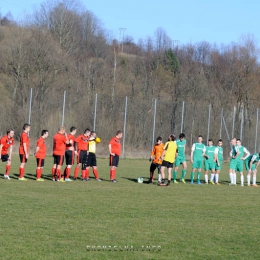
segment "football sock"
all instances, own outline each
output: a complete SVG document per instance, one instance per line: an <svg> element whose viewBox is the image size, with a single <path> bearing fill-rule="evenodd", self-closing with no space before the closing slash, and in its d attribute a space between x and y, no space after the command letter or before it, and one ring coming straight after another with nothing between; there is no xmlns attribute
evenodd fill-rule
<svg viewBox="0 0 260 260"><path fill-rule="evenodd" d="M161 173L159 173L158 176L158 182L161 182Z"/></svg>
<svg viewBox="0 0 260 260"><path fill-rule="evenodd" d="M217 184L219 180L219 174L215 174L215 180Z"/></svg>
<svg viewBox="0 0 260 260"><path fill-rule="evenodd" d="M86 170L82 170L81 173L82 171L82 179L85 179L86 177Z"/></svg>
<svg viewBox="0 0 260 260"><path fill-rule="evenodd" d="M112 170L110 168L110 180L112 180Z"/></svg>
<svg viewBox="0 0 260 260"><path fill-rule="evenodd" d="M186 174L186 170L182 170L182 174L181 179L184 179Z"/></svg>
<svg viewBox="0 0 260 260"><path fill-rule="evenodd" d="M253 185L256 185L256 178L257 177L253 176Z"/></svg>
<svg viewBox="0 0 260 260"><path fill-rule="evenodd" d="M70 174L71 168L66 168L66 178L69 179L70 178Z"/></svg>
<svg viewBox="0 0 260 260"><path fill-rule="evenodd" d="M21 168L20 166L19 171L19 178L23 178L24 174L25 168Z"/></svg>
<svg viewBox="0 0 260 260"><path fill-rule="evenodd" d="M194 172L191 172L191 176L190 177L192 183L194 180Z"/></svg>
<svg viewBox="0 0 260 260"><path fill-rule="evenodd" d="M95 177L95 179L99 179L99 176L97 168L93 168L93 173Z"/></svg>
<svg viewBox="0 0 260 260"><path fill-rule="evenodd" d="M230 179L230 183L233 184L233 173L231 172L229 172Z"/></svg>
<svg viewBox="0 0 260 260"><path fill-rule="evenodd" d="M150 172L150 179L153 180L154 176L154 172Z"/></svg>
<svg viewBox="0 0 260 260"><path fill-rule="evenodd" d="M250 184L250 175L247 175L247 182L249 186Z"/></svg>
<svg viewBox="0 0 260 260"><path fill-rule="evenodd" d="M41 177L41 169L38 169L37 167L36 172L36 179L42 178Z"/></svg>
<svg viewBox="0 0 260 260"><path fill-rule="evenodd" d="M177 176L177 172L175 170L173 173L173 180L176 180Z"/></svg>
<svg viewBox="0 0 260 260"><path fill-rule="evenodd" d="M6 165L6 173L4 174L9 175L10 169L10 165Z"/></svg>
<svg viewBox="0 0 260 260"><path fill-rule="evenodd" d="M61 169L56 169L56 173L58 177L58 180L60 180L61 176Z"/></svg>
<svg viewBox="0 0 260 260"><path fill-rule="evenodd" d="M54 177L56 172L56 168L52 168L52 177Z"/></svg>
<svg viewBox="0 0 260 260"><path fill-rule="evenodd" d="M210 181L214 181L215 173L211 173L211 176ZM216 180L216 182L217 182L217 181Z"/></svg>
<svg viewBox="0 0 260 260"><path fill-rule="evenodd" d="M85 173L85 178L89 178L89 168L86 168Z"/></svg>
<svg viewBox="0 0 260 260"><path fill-rule="evenodd" d="M244 176L242 174L240 177L241 181L241 185L244 185Z"/></svg>
<svg viewBox="0 0 260 260"><path fill-rule="evenodd" d="M74 171L74 178L75 180L78 176L79 168L77 166Z"/></svg>
<svg viewBox="0 0 260 260"><path fill-rule="evenodd" d="M206 174L205 173L204 178L206 183L208 183L208 175Z"/></svg>
<svg viewBox="0 0 260 260"><path fill-rule="evenodd" d="M199 183L200 180L201 172L198 172L197 175L197 180Z"/></svg>
<svg viewBox="0 0 260 260"><path fill-rule="evenodd" d="M236 184L236 174L237 173L233 174L233 184Z"/></svg>

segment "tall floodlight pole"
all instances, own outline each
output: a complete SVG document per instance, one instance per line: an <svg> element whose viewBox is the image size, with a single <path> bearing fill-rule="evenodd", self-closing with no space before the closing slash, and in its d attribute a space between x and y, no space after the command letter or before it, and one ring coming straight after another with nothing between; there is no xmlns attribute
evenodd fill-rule
<svg viewBox="0 0 260 260"><path fill-rule="evenodd" d="M234 130L235 120L236 108L234 105L233 116L232 129L232 137L234 137Z"/></svg>
<svg viewBox="0 0 260 260"><path fill-rule="evenodd" d="M208 125L207 138L207 142L208 144L209 136L210 128L210 124L211 110L211 104L209 104L208 120Z"/></svg>
<svg viewBox="0 0 260 260"><path fill-rule="evenodd" d="M154 146L155 132L156 117L156 111L157 99L155 99L154 108L154 113L153 128L153 133L152 146L152 150Z"/></svg>
<svg viewBox="0 0 260 260"><path fill-rule="evenodd" d="M64 122L65 108L66 95L66 91L64 91L64 95L63 104L62 119L62 126L64 126Z"/></svg>
<svg viewBox="0 0 260 260"><path fill-rule="evenodd" d="M95 132L96 128L96 118L97 104L97 94L96 92L95 98L94 113L94 118L93 129Z"/></svg>
<svg viewBox="0 0 260 260"><path fill-rule="evenodd" d="M222 123L223 111L223 107L221 110L221 116L220 129L220 140L222 136Z"/></svg>
<svg viewBox="0 0 260 260"><path fill-rule="evenodd" d="M127 97L126 95L125 103L125 107L124 122L124 128L123 132L124 130L123 137L123 145L122 149L123 147L122 151L123 149L122 154L122 158L124 158L125 152L125 148L124 150L125 144L126 129L126 122L127 108Z"/></svg>
<svg viewBox="0 0 260 260"><path fill-rule="evenodd" d="M121 52L123 52L123 47L124 37L124 33L126 29L127 28L119 28L120 32L121 44Z"/></svg>
<svg viewBox="0 0 260 260"><path fill-rule="evenodd" d="M182 109L182 115L181 128L181 133L183 133L183 128L184 114L184 107L185 103L183 100Z"/></svg>
<svg viewBox="0 0 260 260"><path fill-rule="evenodd" d="M242 143L243 131L244 117L244 108L242 108L241 115L241 120L240 135L240 139Z"/></svg>
<svg viewBox="0 0 260 260"><path fill-rule="evenodd" d="M259 110L257 107L256 120L256 126L255 141L255 152L256 154L257 145L258 131L258 116Z"/></svg>
<svg viewBox="0 0 260 260"><path fill-rule="evenodd" d="M230 149L231 147L230 139L227 128L224 118L225 117L222 117L224 125L224 129L225 128L228 139L229 145L230 143Z"/></svg>
<svg viewBox="0 0 260 260"><path fill-rule="evenodd" d="M31 115L32 101L32 89L31 87L30 94L30 99L29 108L28 123L29 125L31 122Z"/></svg>

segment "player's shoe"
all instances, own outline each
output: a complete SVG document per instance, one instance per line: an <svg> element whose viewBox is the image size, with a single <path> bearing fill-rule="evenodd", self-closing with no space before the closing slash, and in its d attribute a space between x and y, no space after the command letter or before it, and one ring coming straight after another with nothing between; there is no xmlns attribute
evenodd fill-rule
<svg viewBox="0 0 260 260"><path fill-rule="evenodd" d="M210 184L215 185L215 184L211 179Z"/></svg>
<svg viewBox="0 0 260 260"><path fill-rule="evenodd" d="M247 185L249 188L251 186L249 182Z"/></svg>
<svg viewBox="0 0 260 260"><path fill-rule="evenodd" d="M27 179L23 177L22 178L18 178L18 180L23 181L27 181Z"/></svg>
<svg viewBox="0 0 260 260"><path fill-rule="evenodd" d="M86 181L86 178L84 178L80 180L85 181Z"/></svg>
<svg viewBox="0 0 260 260"><path fill-rule="evenodd" d="M197 181L198 186L199 185L201 185L203 184L199 181Z"/></svg>
<svg viewBox="0 0 260 260"><path fill-rule="evenodd" d="M85 178L86 181L89 181L91 179L89 178Z"/></svg>
<svg viewBox="0 0 260 260"><path fill-rule="evenodd" d="M232 183L229 183L229 186L236 186Z"/></svg>
<svg viewBox="0 0 260 260"><path fill-rule="evenodd" d="M214 184L218 185L222 185L220 183L217 182Z"/></svg>
<svg viewBox="0 0 260 260"><path fill-rule="evenodd" d="M173 183L178 184L179 182L177 180L173 180Z"/></svg>
<svg viewBox="0 0 260 260"><path fill-rule="evenodd" d="M170 181L168 181L166 185L166 186L170 186Z"/></svg>
<svg viewBox="0 0 260 260"><path fill-rule="evenodd" d="M40 181L43 182L45 180L41 178L37 178L39 179L36 179L36 181Z"/></svg>
<svg viewBox="0 0 260 260"><path fill-rule="evenodd" d="M78 178L73 178L73 181L76 181L77 179Z"/></svg>
<svg viewBox="0 0 260 260"><path fill-rule="evenodd" d="M73 181L69 178L65 178L65 182L70 182Z"/></svg>
<svg viewBox="0 0 260 260"><path fill-rule="evenodd" d="M180 183L181 182L185 184L185 182L186 184L185 179L180 179Z"/></svg>
<svg viewBox="0 0 260 260"><path fill-rule="evenodd" d="M94 179L99 182L102 180L98 178Z"/></svg>
<svg viewBox="0 0 260 260"><path fill-rule="evenodd" d="M110 182L115 183L116 183L116 182L115 178L114 180L110 180Z"/></svg>
<svg viewBox="0 0 260 260"><path fill-rule="evenodd" d="M207 185L208 183L209 182L205 182L203 183Z"/></svg>
<svg viewBox="0 0 260 260"><path fill-rule="evenodd" d="M192 185L195 183L192 181L189 183Z"/></svg>
<svg viewBox="0 0 260 260"><path fill-rule="evenodd" d="M245 184L241 184L242 188L244 185Z"/></svg>
<svg viewBox="0 0 260 260"><path fill-rule="evenodd" d="M10 175L4 175L4 178L10 180L12 179L8 176Z"/></svg>
<svg viewBox="0 0 260 260"><path fill-rule="evenodd" d="M258 187L258 185L256 184L252 184L253 187Z"/></svg>

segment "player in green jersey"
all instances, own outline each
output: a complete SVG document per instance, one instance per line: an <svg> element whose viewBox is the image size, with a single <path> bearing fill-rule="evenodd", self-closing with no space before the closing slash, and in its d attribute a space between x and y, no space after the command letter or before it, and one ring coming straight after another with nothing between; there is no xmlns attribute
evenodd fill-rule
<svg viewBox="0 0 260 260"><path fill-rule="evenodd" d="M238 138L236 142L239 153L237 157L237 163L236 172L237 170L240 174L241 184L241 186L244 186L244 181L243 166L244 162L242 161L245 160L250 154L250 153L245 147L241 145L241 140L239 139ZM243 155L246 154L245 156Z"/></svg>
<svg viewBox="0 0 260 260"><path fill-rule="evenodd" d="M231 146L230 157L229 171L230 181L230 186L236 186L236 175L237 161L237 157L239 153L238 148L236 144L236 138L232 138L230 142Z"/></svg>
<svg viewBox="0 0 260 260"><path fill-rule="evenodd" d="M177 173L179 165L182 164L183 168L182 170L182 174L180 180L181 182L186 183L185 181L185 177L187 168L186 158L185 156L185 152L186 142L185 135L184 133L180 133L178 141L177 139L176 142L178 150L178 155L175 162L175 166L173 174L173 181L174 183L178 183L176 179L177 177Z"/></svg>
<svg viewBox="0 0 260 260"><path fill-rule="evenodd" d="M205 157L204 164L204 171L205 169L204 176L205 184L208 184L208 171L211 170L211 177L215 175L215 163L214 158L215 146L213 146L213 142L212 139L209 139L208 142L208 146L206 146L206 149L204 157ZM212 181L209 182L212 184L214 184L214 182Z"/></svg>
<svg viewBox="0 0 260 260"><path fill-rule="evenodd" d="M247 172L248 170L247 177L247 182L249 187L250 185L251 172L253 172L253 182L252 186L253 186L257 187L256 180L257 168L260 163L260 153L256 153L247 157L245 161L245 165Z"/></svg>
<svg viewBox="0 0 260 260"><path fill-rule="evenodd" d="M192 146L191 153L192 173L191 171L191 180L190 184L194 184L194 177L195 171L197 168L197 184L201 184L200 179L202 165L203 161L203 157L205 154L206 148L204 144L202 143L203 139L201 135L199 135L198 138L198 142L193 144Z"/></svg>
<svg viewBox="0 0 260 260"><path fill-rule="evenodd" d="M215 175L216 176L212 176L211 174L211 180L209 181L213 182L214 178L215 177L215 183L216 185L220 185L219 182L219 175L222 168L223 156L223 149L222 147L223 143L221 138L220 140L219 138L217 147L215 148L214 155L214 160L216 164L216 168Z"/></svg>

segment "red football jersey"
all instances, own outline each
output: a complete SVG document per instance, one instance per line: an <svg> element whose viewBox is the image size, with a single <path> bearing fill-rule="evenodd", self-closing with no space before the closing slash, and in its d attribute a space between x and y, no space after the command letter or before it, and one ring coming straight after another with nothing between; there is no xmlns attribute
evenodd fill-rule
<svg viewBox="0 0 260 260"><path fill-rule="evenodd" d="M14 145L14 139L13 137L9 138L8 139L8 135L6 135L2 137L1 140L2 150L1 154L4 155L8 154L8 151L9 147Z"/></svg>
<svg viewBox="0 0 260 260"><path fill-rule="evenodd" d="M53 155L58 155L63 156L65 154L66 146L67 139L66 138L63 134L58 133L56 134L55 135L53 139Z"/></svg>
<svg viewBox="0 0 260 260"><path fill-rule="evenodd" d="M71 134L68 134L67 137L70 142L69 144L66 144L66 150L74 150L75 136ZM72 139L72 143L71 141ZM72 148L74 149L71 149Z"/></svg>
<svg viewBox="0 0 260 260"><path fill-rule="evenodd" d="M45 158L47 149L46 148L45 139L42 137L40 137L37 141L37 142L36 146L40 148L39 149L35 156L35 157L39 159L43 159Z"/></svg>
<svg viewBox="0 0 260 260"><path fill-rule="evenodd" d="M85 134L83 134L79 135L76 139L75 137L75 142L77 142L77 146L78 150L88 150L88 143L89 137L84 135Z"/></svg>
<svg viewBox="0 0 260 260"><path fill-rule="evenodd" d="M112 138L109 143L111 146L111 153L115 153L116 155L120 156L121 152L121 148L120 139L119 140L116 136Z"/></svg>
<svg viewBox="0 0 260 260"><path fill-rule="evenodd" d="M27 152L29 155L30 141L28 134L25 132L24 131L21 135L20 139L19 154L25 154L24 148L23 144L25 143L27 148Z"/></svg>

